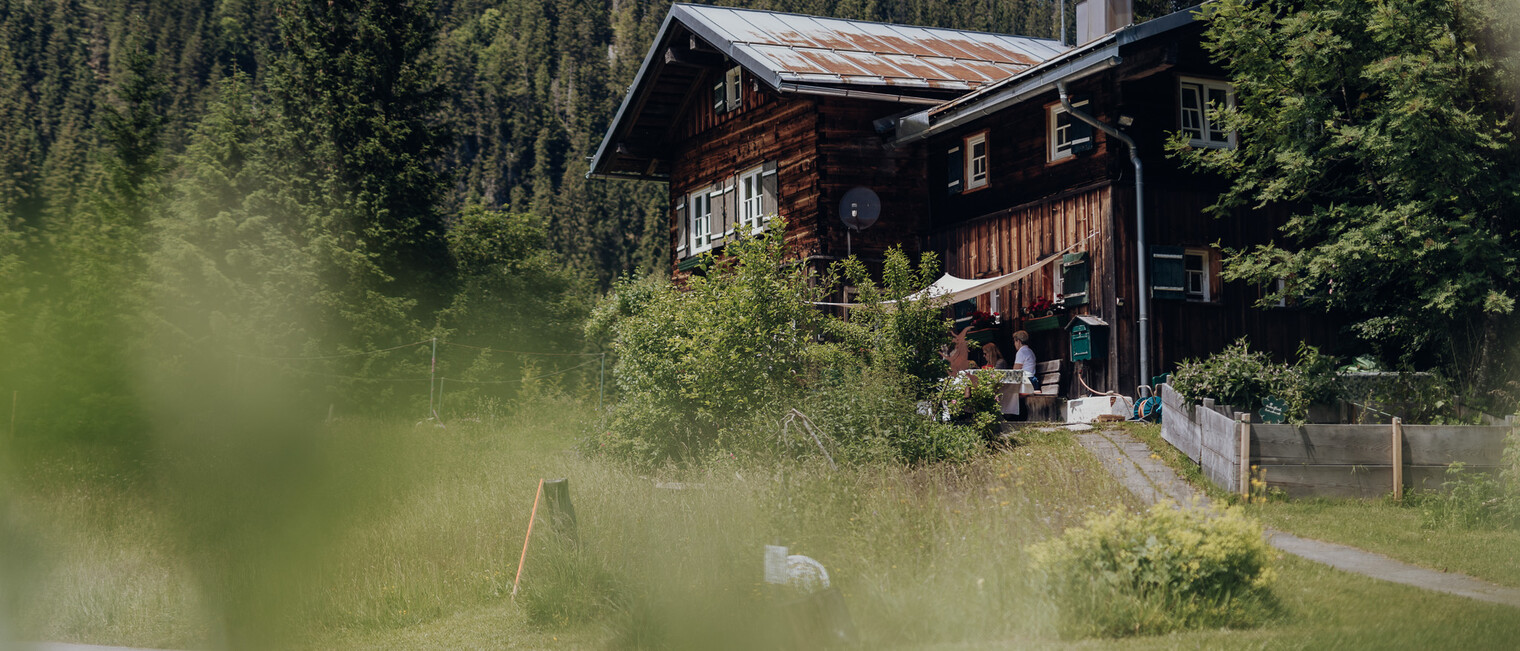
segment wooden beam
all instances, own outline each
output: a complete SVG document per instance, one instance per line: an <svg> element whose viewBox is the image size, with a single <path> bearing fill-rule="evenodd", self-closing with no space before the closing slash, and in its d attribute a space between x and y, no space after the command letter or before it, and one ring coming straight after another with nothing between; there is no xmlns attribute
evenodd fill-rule
<svg viewBox="0 0 1520 651"><path fill-rule="evenodd" d="M688 48L669 47L664 51L664 60L666 64L705 68L722 66L725 60L720 53L699 51Z"/></svg>
<svg viewBox="0 0 1520 651"><path fill-rule="evenodd" d="M1239 488L1241 496L1249 503L1250 495L1250 468L1251 464L1250 443L1251 414L1247 412L1239 415L1238 431L1239 443Z"/></svg>
<svg viewBox="0 0 1520 651"><path fill-rule="evenodd" d="M1401 500L1403 496L1403 435L1401 418L1393 417L1391 426L1392 440L1392 471L1394 499Z"/></svg>

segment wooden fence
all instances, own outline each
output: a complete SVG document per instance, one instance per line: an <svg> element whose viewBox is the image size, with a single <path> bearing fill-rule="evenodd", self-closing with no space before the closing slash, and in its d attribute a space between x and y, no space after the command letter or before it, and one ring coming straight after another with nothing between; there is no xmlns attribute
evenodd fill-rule
<svg viewBox="0 0 1520 651"><path fill-rule="evenodd" d="M1352 425L1335 424L1275 425L1251 423L1251 414L1208 402L1190 406L1170 387L1162 384L1163 438L1201 466L1204 477L1230 492L1248 493L1251 468L1262 472L1269 488L1280 488L1291 497L1376 497L1392 492L1400 496L1406 488L1423 489L1440 487L1449 464L1459 462L1476 471L1495 471L1498 467L1511 425L1485 426L1405 425L1395 419L1392 424Z"/></svg>

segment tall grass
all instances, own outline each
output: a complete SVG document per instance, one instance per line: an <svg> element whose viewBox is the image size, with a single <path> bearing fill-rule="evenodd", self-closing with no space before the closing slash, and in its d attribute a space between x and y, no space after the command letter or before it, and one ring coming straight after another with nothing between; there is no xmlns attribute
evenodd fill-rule
<svg viewBox="0 0 1520 651"><path fill-rule="evenodd" d="M338 423L317 432L332 443L321 456L341 466L344 459L376 470L329 468L341 484L305 484L336 493L308 516L334 519L323 530L265 520L295 539L235 527L217 544L248 556L209 562L205 543L179 522L189 512L170 499L68 483L38 487L21 503L32 521L51 521L31 529L54 569L32 591L38 604L20 619L22 637L167 647L252 646L248 641L318 647L369 643L390 634L485 608L516 611L528 627L588 643L626 648L750 648L775 645L791 595L762 582L763 545L779 543L822 562L844 595L864 643L873 646L1018 638L1048 634L1052 615L1031 587L1022 548L1081 521L1085 514L1126 504L1127 494L1064 434L1051 434L965 464L912 467L880 464L830 471L826 465L733 459L698 470L667 469L652 476L574 453L572 444L585 425L575 404L543 404L506 423L457 423L443 429L368 422ZM536 530L517 603L508 597L536 483L542 477L568 477L579 518L579 544L558 541L546 527ZM251 549L275 539L283 551L300 548L303 534L312 534L310 558L296 560ZM292 637L242 638L242 628L261 624ZM243 624L228 625L230 607L243 608ZM657 487L656 482L681 482L681 490ZM254 579L268 571L281 580Z"/></svg>

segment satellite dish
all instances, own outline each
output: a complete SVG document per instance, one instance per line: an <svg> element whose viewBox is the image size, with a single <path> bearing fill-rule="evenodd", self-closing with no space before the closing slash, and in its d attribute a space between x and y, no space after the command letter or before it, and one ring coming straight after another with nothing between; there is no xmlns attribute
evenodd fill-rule
<svg viewBox="0 0 1520 651"><path fill-rule="evenodd" d="M855 187L844 194L840 204L839 214L842 222L853 230L864 230L875 224L880 214L881 202L876 193L867 187Z"/></svg>

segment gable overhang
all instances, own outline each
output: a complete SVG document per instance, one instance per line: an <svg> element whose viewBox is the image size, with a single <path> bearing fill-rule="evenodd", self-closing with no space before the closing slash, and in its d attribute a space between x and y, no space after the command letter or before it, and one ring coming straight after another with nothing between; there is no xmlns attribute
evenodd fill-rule
<svg viewBox="0 0 1520 651"><path fill-rule="evenodd" d="M742 26L700 15L726 9L673 3L592 159L587 178L669 180L669 151L675 123L694 101L701 101L703 88L696 86L710 72L671 53L685 37L724 66L737 65L771 91L784 94L833 97L922 106L936 106L1039 65L1062 50L1054 40L1013 37L956 30L937 30L965 42L914 44L921 50L915 53L835 51L814 42L790 46L746 40ZM930 29L734 9L751 19L774 17L885 30L921 30ZM976 61L977 50L990 56L995 52L1000 60ZM797 65L777 65L790 58ZM898 43L913 42L898 36Z"/></svg>
<svg viewBox="0 0 1520 651"><path fill-rule="evenodd" d="M905 116L897 120L890 145L905 146L957 128L1055 90L1058 83L1076 81L1122 64L1121 50L1141 41L1195 24L1201 4L1172 14L1113 32L1016 76L937 106Z"/></svg>

